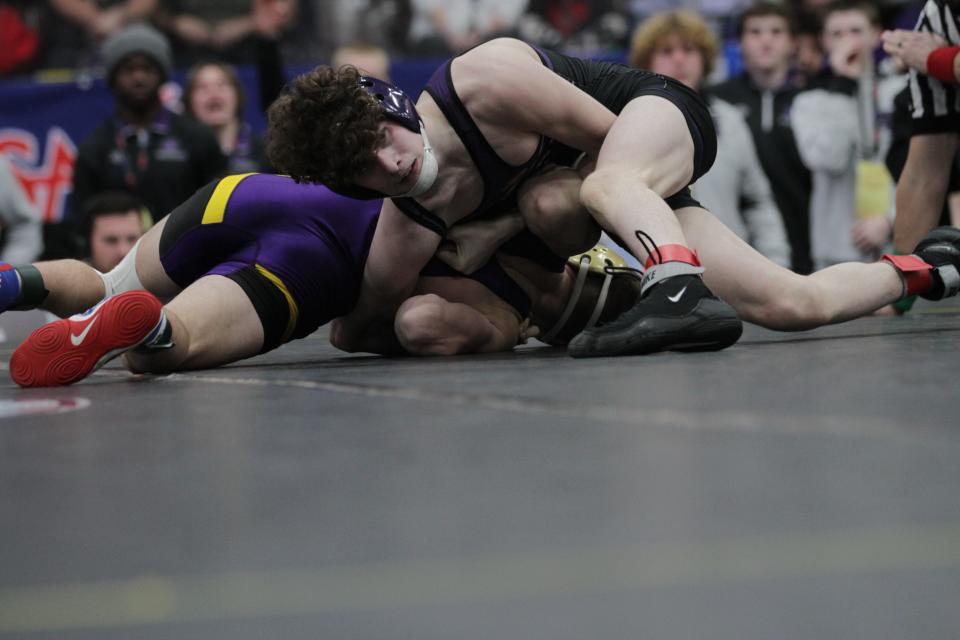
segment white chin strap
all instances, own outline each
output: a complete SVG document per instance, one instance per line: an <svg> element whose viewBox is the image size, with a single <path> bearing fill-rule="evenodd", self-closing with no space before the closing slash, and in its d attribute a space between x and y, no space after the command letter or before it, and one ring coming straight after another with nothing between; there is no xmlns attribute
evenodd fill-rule
<svg viewBox="0 0 960 640"><path fill-rule="evenodd" d="M416 182L408 192L399 195L394 197L416 197L428 191L433 185L437 177L438 171L438 162L430 144L424 127L422 121L420 124L420 131L424 147L424 151L420 171Z"/></svg>

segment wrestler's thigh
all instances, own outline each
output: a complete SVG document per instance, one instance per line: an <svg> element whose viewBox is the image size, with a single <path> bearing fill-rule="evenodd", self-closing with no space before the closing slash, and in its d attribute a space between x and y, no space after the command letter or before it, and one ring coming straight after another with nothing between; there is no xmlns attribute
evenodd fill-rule
<svg viewBox="0 0 960 640"><path fill-rule="evenodd" d="M165 308L178 319L188 335L189 349L182 368L204 368L217 366L256 355L260 352L265 337L260 318L252 302L238 283L224 276L211 275L202 277L181 292Z"/></svg>
<svg viewBox="0 0 960 640"><path fill-rule="evenodd" d="M754 249L719 221L713 214L699 207L687 207L676 212L689 246L696 251L705 271L703 279L713 292L734 307L744 320L756 322L760 318L765 306L777 300L779 296L792 296L797 287L803 287L803 277L771 261Z"/></svg>
<svg viewBox="0 0 960 640"><path fill-rule="evenodd" d="M647 185L661 196L673 195L689 184L694 172L694 143L685 118L678 107L665 98L653 95L645 95L632 99L620 113L605 138L597 160L597 170L614 167L621 171L629 168Z"/></svg>
<svg viewBox="0 0 960 640"><path fill-rule="evenodd" d="M162 299L167 299L177 294L181 289L167 275L160 258L160 239L169 216L165 216L140 238L136 259L136 267L137 275L144 288Z"/></svg>

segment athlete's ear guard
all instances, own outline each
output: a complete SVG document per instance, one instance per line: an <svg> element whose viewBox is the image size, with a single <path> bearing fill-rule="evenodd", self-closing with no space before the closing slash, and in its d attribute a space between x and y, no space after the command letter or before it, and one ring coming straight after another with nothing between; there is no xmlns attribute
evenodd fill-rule
<svg viewBox="0 0 960 640"><path fill-rule="evenodd" d="M415 107L415 101L400 89L389 83L369 76L360 76L358 80L359 86L376 99L383 107L385 116L415 133L420 133L420 119Z"/></svg>

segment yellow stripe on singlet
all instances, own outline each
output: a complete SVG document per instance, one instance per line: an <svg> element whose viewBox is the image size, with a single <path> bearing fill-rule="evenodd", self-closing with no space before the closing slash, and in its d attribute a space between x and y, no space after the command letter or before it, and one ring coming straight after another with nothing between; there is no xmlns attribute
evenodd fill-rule
<svg viewBox="0 0 960 640"><path fill-rule="evenodd" d="M258 263L254 265L257 271L266 278L279 289L284 296L287 302L289 310L288 322L282 338L282 342L286 342L292 334L297 324L299 312L298 306L284 283L274 274L269 271Z"/></svg>
<svg viewBox="0 0 960 640"><path fill-rule="evenodd" d="M224 219L227 203L233 191L240 182L248 176L253 175L252 173L231 175L221 179L207 203L202 219L201 224L208 224L221 223Z"/></svg>

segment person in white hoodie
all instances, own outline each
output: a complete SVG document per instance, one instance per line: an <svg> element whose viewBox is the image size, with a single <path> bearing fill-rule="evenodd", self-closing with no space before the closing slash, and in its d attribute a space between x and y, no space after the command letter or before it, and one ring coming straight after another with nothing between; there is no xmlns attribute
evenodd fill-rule
<svg viewBox="0 0 960 640"><path fill-rule="evenodd" d="M813 79L811 89L800 93L794 100L792 118L800 156L812 172L811 217L811 252L816 270L847 261L871 261L876 259L890 239L892 228L891 181L881 161L889 144L889 115L892 111L892 97L904 81L890 91L888 82L882 90L873 55L879 43L879 16L874 6L861 0L841 0L830 5L824 17L823 40L830 65L821 75ZM878 173L876 184L857 178ZM881 205L865 208L862 204L871 197Z"/></svg>

